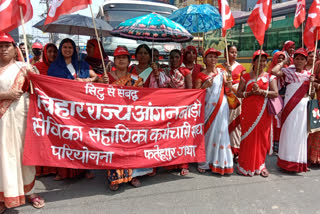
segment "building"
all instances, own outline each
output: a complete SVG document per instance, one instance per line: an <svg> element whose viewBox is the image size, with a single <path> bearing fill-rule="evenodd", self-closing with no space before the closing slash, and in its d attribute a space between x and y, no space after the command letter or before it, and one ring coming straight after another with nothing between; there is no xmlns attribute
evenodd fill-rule
<svg viewBox="0 0 320 214"><path fill-rule="evenodd" d="M229 5L232 11L251 11L254 7L257 2L257 0L228 0ZM175 5L179 8L185 7L191 4L210 4L218 8L218 1L216 0L175 0ZM280 3L288 1L292 1L290 0L272 0L273 4Z"/></svg>
<svg viewBox="0 0 320 214"><path fill-rule="evenodd" d="M257 2L257 0L242 0L241 9L243 11L251 11L255 6ZM272 4L274 4L290 1L292 0L272 0Z"/></svg>
<svg viewBox="0 0 320 214"><path fill-rule="evenodd" d="M175 0L175 6L179 7L177 8L182 8L192 4L210 4L216 7L218 7L218 1L216 0ZM230 9L236 11L241 10L241 0L231 0L230 2L229 0L229 6L232 8Z"/></svg>

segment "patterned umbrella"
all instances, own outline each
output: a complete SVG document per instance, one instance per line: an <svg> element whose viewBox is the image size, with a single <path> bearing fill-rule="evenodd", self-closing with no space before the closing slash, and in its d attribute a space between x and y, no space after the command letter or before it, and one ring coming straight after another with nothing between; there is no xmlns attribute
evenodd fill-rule
<svg viewBox="0 0 320 214"><path fill-rule="evenodd" d="M203 4L201 5L190 5L184 8L174 11L168 18L176 22L181 24L183 26L191 33L197 33L206 32L217 29L222 28L222 23L221 16L217 8L209 4Z"/></svg>
<svg viewBox="0 0 320 214"><path fill-rule="evenodd" d="M123 22L118 25L112 32L113 35L132 39L149 41L162 42L181 42L179 43L190 41L193 39L192 35L181 25L156 13L151 14L142 16L130 19Z"/></svg>

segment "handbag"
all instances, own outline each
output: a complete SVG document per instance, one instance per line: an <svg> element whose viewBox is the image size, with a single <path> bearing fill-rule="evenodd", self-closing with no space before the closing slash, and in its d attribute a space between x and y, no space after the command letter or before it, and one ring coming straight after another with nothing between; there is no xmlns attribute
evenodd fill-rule
<svg viewBox="0 0 320 214"><path fill-rule="evenodd" d="M308 119L307 124L308 132L314 133L315 132L320 131L320 110L319 103L317 99L312 99L308 101L308 116L307 114Z"/></svg>
<svg viewBox="0 0 320 214"><path fill-rule="evenodd" d="M284 105L282 97L279 95L278 97L270 99L270 97L267 102L268 113L272 115L276 115L280 113L283 108Z"/></svg>

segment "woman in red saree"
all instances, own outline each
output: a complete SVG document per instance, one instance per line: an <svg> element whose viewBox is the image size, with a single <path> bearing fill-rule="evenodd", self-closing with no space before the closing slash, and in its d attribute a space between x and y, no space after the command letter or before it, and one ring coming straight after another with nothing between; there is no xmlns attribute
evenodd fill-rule
<svg viewBox="0 0 320 214"><path fill-rule="evenodd" d="M187 46L183 51L183 57L182 55L183 62L183 66L187 68L190 72L192 75L192 85L194 89L195 87L195 81L197 77L198 73L199 73L204 70L204 67L202 65L198 64L197 63L197 59L198 55L197 50L194 46Z"/></svg>
<svg viewBox="0 0 320 214"><path fill-rule="evenodd" d="M247 176L247 175L252 176L256 174L265 177L269 176L269 173L265 166L265 162L266 156L271 145L271 136L272 118L269 114L266 107L268 98L274 98L278 96L278 91L275 77L264 71L267 64L267 57L270 56L263 51L261 53L260 67L258 68L260 51L256 51L253 56L253 69L248 73L243 74L240 81L237 93L239 98L243 98L241 116L241 144L237 167L237 173Z"/></svg>
<svg viewBox="0 0 320 214"><path fill-rule="evenodd" d="M282 52L284 52L286 56L289 60L289 64L288 62L289 65L293 64L293 57L295 50L295 42L294 42L290 40L289 40L285 42L283 47Z"/></svg>
<svg viewBox="0 0 320 214"><path fill-rule="evenodd" d="M246 71L244 67L239 63L236 61L237 55L237 47L234 45L229 45L227 47L228 49L228 53L229 65L226 60L226 62L217 66L217 67L222 69L231 73L232 77L232 90L236 93L237 90L239 85L241 75ZM230 109L229 124L228 131L229 131L231 147L234 157L237 157L239 153L240 148L241 136L240 115L241 111L241 105L240 105L235 109ZM226 50L224 55L226 59Z"/></svg>
<svg viewBox="0 0 320 214"><path fill-rule="evenodd" d="M38 70L40 74L47 75L47 72L51 63L56 60L58 52L58 50L56 46L52 43L47 43L49 44L46 44L43 50L42 61L40 62L35 63L34 65Z"/></svg>
<svg viewBox="0 0 320 214"><path fill-rule="evenodd" d="M42 61L34 64L34 66L38 69L39 73L43 75L47 75L47 72L51 63L56 60L58 52L58 50L56 46L52 43L49 43L45 45L43 50ZM57 169L56 167L36 166L36 176L46 175L53 174L57 174Z"/></svg>
<svg viewBox="0 0 320 214"><path fill-rule="evenodd" d="M8 34L0 32L0 213L4 213L6 209L19 206L25 204L26 198L36 208L41 208L45 206L44 200L34 193L35 185L35 166L27 166L23 164L22 159L23 154L25 133L27 124L27 118L29 103L29 95L27 92L28 85L27 78L27 72L30 72L25 62L16 62L16 46L12 37Z"/></svg>

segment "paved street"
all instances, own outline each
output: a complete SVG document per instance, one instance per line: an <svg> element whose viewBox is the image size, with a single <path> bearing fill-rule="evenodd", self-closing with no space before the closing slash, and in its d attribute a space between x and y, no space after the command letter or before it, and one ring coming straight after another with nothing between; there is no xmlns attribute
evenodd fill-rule
<svg viewBox="0 0 320 214"><path fill-rule="evenodd" d="M83 179L60 181L54 181L52 176L42 178L36 182L36 189L46 200L46 208L36 211L30 204L14 209L8 210L5 214L26 213L47 213L51 214L64 213L75 213L79 214L86 213L169 213L234 213L238 214L263 213L302 213L307 214L320 213L320 169L312 168L311 172L298 174L289 174L279 170L276 165L276 156L269 156L267 160L267 166L271 175L267 178L256 176L251 178L234 174L230 176L217 176L208 172L204 175L197 173L195 164L191 166L191 172L188 176L182 177L176 172L167 172L162 168L156 177L145 177L141 179L143 186L136 188L124 183L116 193L107 189L107 181L104 171L96 171L96 177L92 180Z"/></svg>

